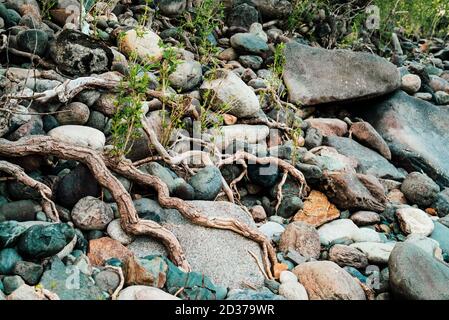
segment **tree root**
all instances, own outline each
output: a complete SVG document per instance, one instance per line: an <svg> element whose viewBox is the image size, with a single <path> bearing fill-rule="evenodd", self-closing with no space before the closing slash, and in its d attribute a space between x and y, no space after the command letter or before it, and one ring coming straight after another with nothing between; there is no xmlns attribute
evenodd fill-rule
<svg viewBox="0 0 449 320"><path fill-rule="evenodd" d="M130 195L123 186L109 170L105 163L102 156L95 151L88 148L80 147L62 142L49 136L31 136L12 142L4 139L0 139L0 155L7 157L20 157L30 155L52 155L62 159L73 160L81 162L88 166L94 176L100 185L108 189L116 202L121 216L121 225L125 232L135 235L147 235L155 238L161 241L167 249L170 259L177 265L189 272L190 267L186 259L182 248L174 234L154 221L148 220L140 220L138 216Z"/></svg>
<svg viewBox="0 0 449 320"><path fill-rule="evenodd" d="M272 276L270 264L274 266L277 262L276 253L268 238L257 230L252 228L241 222L235 219L229 218L207 217L203 215L196 209L183 200L178 198L170 197L167 185L159 178L142 172L136 168L128 161L124 160L116 161L115 159L105 158L107 166L117 173L131 180L140 184L149 186L156 190L159 204L165 208L176 209L186 218L195 224L207 227L232 231L254 241L258 242L261 246L266 258L264 259L266 271L269 277Z"/></svg>
<svg viewBox="0 0 449 320"><path fill-rule="evenodd" d="M6 161L0 161L0 170L14 177L18 181L38 191L42 198L42 207L48 218L55 222L59 222L59 215L55 205L53 201L51 200L52 196L52 192L50 188L46 185L34 179L27 175L21 167Z"/></svg>

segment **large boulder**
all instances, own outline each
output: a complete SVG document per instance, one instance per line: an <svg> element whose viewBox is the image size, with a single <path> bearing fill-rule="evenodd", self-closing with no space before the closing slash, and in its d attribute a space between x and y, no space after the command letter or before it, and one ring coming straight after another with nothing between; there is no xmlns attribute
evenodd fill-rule
<svg viewBox="0 0 449 320"><path fill-rule="evenodd" d="M93 73L102 73L110 70L113 59L113 54L110 48L103 44L99 41L84 34L78 31L68 29L64 29L58 36L56 40L50 44L50 55L57 64L59 70L70 75L87 76Z"/></svg>
<svg viewBox="0 0 449 320"><path fill-rule="evenodd" d="M244 288L242 281L250 283L256 287L263 286L264 278L255 261L248 251L252 251L260 258L262 253L258 244L230 231L207 228L193 224L187 220L176 210L165 210L162 225L174 233L185 251L186 257L193 270L209 276L214 283L231 288ZM210 217L235 218L255 229L255 224L250 216L237 206L227 202L189 201L188 203L196 208L204 215ZM127 247L137 256L143 257L153 254L166 254L164 247L157 241L147 237L139 237Z"/></svg>
<svg viewBox="0 0 449 320"><path fill-rule="evenodd" d="M407 242L397 244L391 253L388 265L390 274L389 278L391 290L396 297L404 299L419 300L449 300L449 266L436 258L412 242Z"/></svg>
<svg viewBox="0 0 449 320"><path fill-rule="evenodd" d="M356 52L345 50L328 50L306 46L293 41L286 45L285 56L286 61L284 75L284 80L288 89L290 101L294 103L305 105L311 105L360 99L366 99L390 93L400 87L401 83L400 73L395 66L384 59L372 54Z"/></svg>
<svg viewBox="0 0 449 320"><path fill-rule="evenodd" d="M376 103L369 108L365 108L361 114L379 133L386 141L392 153L393 161L409 171L422 171L441 186L449 186L449 150L447 146L449 142L449 115L447 108L431 104L422 100L411 97L404 92L399 91L388 98Z"/></svg>

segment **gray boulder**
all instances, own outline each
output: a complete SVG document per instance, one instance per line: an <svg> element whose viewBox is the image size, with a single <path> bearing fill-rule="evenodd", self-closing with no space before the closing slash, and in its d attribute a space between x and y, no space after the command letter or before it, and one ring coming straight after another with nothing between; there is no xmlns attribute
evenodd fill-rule
<svg viewBox="0 0 449 320"><path fill-rule="evenodd" d="M389 93L400 87L401 83L400 73L395 66L384 59L372 54L356 52L345 50L328 50L310 47L292 41L286 45L285 54L286 62L284 72L284 80L288 90L291 102L304 105L313 105L327 103L371 98Z"/></svg>

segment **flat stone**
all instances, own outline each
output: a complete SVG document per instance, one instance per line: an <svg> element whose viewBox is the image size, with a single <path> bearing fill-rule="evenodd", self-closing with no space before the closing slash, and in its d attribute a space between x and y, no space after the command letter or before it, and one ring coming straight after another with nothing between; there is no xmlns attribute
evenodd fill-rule
<svg viewBox="0 0 449 320"><path fill-rule="evenodd" d="M77 125L63 125L50 130L47 134L52 137L60 140L64 142L78 146L91 148L95 150L103 150L105 143L105 137L104 133L96 129L89 127Z"/></svg>
<svg viewBox="0 0 449 320"><path fill-rule="evenodd" d="M120 291L119 296L118 294L117 300L180 300L180 299L158 288L140 285L136 285L134 286L130 286Z"/></svg>
<svg viewBox="0 0 449 320"><path fill-rule="evenodd" d="M165 210L162 225L174 233L185 251L186 257L194 270L209 276L214 283L231 288L244 287L242 280L257 286L263 285L264 278L253 258L248 252L248 249L257 255L260 260L261 252L258 244L230 231L202 227L188 222L177 210ZM226 218L233 217L255 228L255 224L250 216L238 207L227 202L192 201L187 202L192 205L203 214L210 217L222 217ZM165 250L160 243L147 237L139 237L127 247L136 255L142 257L152 254L166 254Z"/></svg>
<svg viewBox="0 0 449 320"><path fill-rule="evenodd" d="M304 207L294 216L293 220L305 222L316 227L318 227L328 222L336 219L340 217L340 212L334 204L330 203L326 196L322 193L313 189L304 202Z"/></svg>
<svg viewBox="0 0 449 320"><path fill-rule="evenodd" d="M286 61L284 69L284 80L289 93L289 101L303 105L311 105L360 99L367 99L386 94L395 90L400 87L401 83L400 73L395 66L384 59L372 54L356 52L345 50L328 50L310 47L292 41L287 44L284 52Z"/></svg>
<svg viewBox="0 0 449 320"><path fill-rule="evenodd" d="M367 257L364 253L357 249L346 245L336 244L332 246L329 252L329 259L339 265L340 267L349 266L359 269L364 269L368 265L368 261Z"/></svg>
<svg viewBox="0 0 449 320"><path fill-rule="evenodd" d="M400 208L395 212L397 217L402 231L407 234L420 234L426 236L430 235L434 228L434 224L431 218L427 214L427 213L419 209L411 207L406 207Z"/></svg>
<svg viewBox="0 0 449 320"><path fill-rule="evenodd" d="M307 223L301 222L293 222L288 225L283 233L282 233L279 245L279 249L282 251L287 252L291 249L298 252L303 256L307 258L311 258L318 259L320 255L320 250L321 248L319 235L315 228Z"/></svg>
<svg viewBox="0 0 449 320"><path fill-rule="evenodd" d="M152 31L148 30L144 30L143 34L138 36L137 31L133 29L126 32L123 37L120 38L119 43L119 48L121 52L129 56L131 53L136 54L140 61L147 63L154 63L162 59L163 53L163 49L159 46L161 39L157 34Z"/></svg>
<svg viewBox="0 0 449 320"><path fill-rule="evenodd" d="M350 219L357 225L359 226L363 226L376 224L380 222L380 216L378 213L370 211L358 211L351 215Z"/></svg>
<svg viewBox="0 0 449 320"><path fill-rule="evenodd" d="M345 238L352 239L352 235L357 232L358 228L350 219L340 219L328 223L322 226L318 230L320 237L320 242L324 245L328 245L332 242L336 240Z"/></svg>
<svg viewBox="0 0 449 320"><path fill-rule="evenodd" d="M388 263L389 258L392 251L396 243L390 243L368 242L359 242L350 245L350 247L355 248L363 252L367 257L369 262L373 264L384 264Z"/></svg>

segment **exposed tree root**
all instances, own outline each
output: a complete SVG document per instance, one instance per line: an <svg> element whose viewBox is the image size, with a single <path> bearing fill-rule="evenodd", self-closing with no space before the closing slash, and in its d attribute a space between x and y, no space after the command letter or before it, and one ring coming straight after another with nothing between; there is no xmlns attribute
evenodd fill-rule
<svg viewBox="0 0 449 320"><path fill-rule="evenodd" d="M6 161L0 161L0 170L12 176L20 182L38 191L42 198L42 207L48 218L55 222L59 222L59 217L58 212L54 203L51 199L52 197L52 192L50 188L46 185L34 179L27 175L21 167Z"/></svg>
<svg viewBox="0 0 449 320"><path fill-rule="evenodd" d="M130 161L124 160L117 161L114 159L106 159L107 166L117 173L129 179L142 185L146 185L152 187L158 193L158 201L160 205L167 208L176 209L186 218L196 224L206 227L228 230L232 231L254 241L258 242L266 253L268 259L264 259L266 263L265 267L268 275L271 276L270 261L273 266L277 263L275 251L268 238L260 232L235 219L229 218L207 217L203 215L196 209L183 200L169 196L169 190L166 184L159 178L142 172L133 166Z"/></svg>
<svg viewBox="0 0 449 320"><path fill-rule="evenodd" d="M122 227L125 231L134 235L147 235L155 238L159 240L166 246L169 256L174 263L185 270L190 270L190 267L186 259L181 246L173 233L152 220L140 220L138 216L130 196L124 187L110 171L105 164L102 156L95 151L91 149L68 144L47 136L32 136L13 142L0 138L0 155L7 157L20 157L30 155L52 155L62 159L74 160L84 163L91 171L100 185L108 189L116 202L121 216L121 223Z"/></svg>

